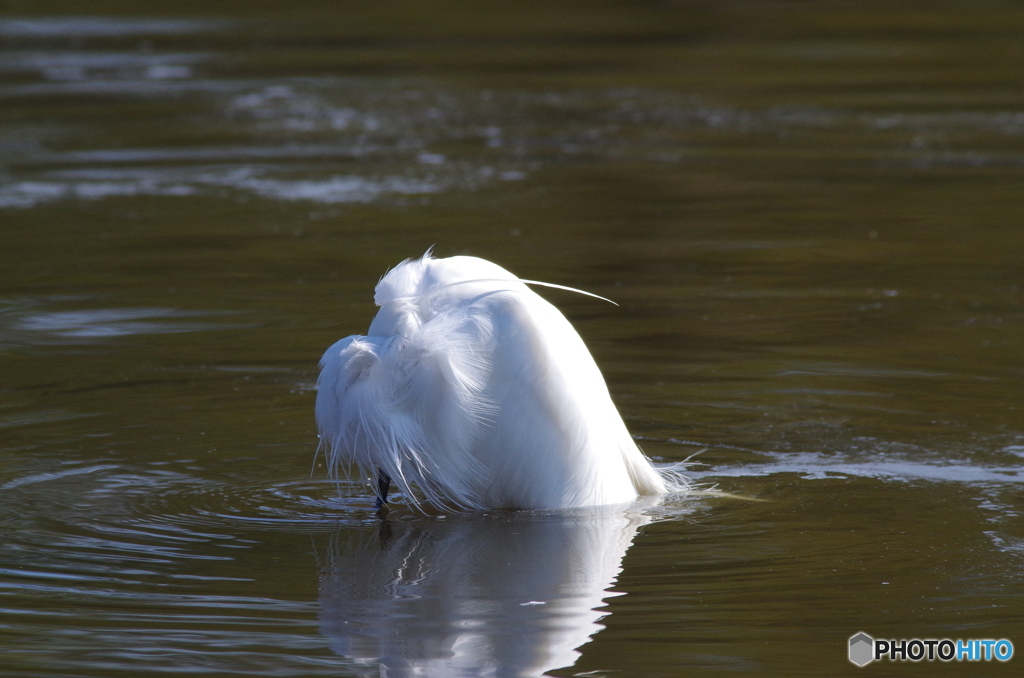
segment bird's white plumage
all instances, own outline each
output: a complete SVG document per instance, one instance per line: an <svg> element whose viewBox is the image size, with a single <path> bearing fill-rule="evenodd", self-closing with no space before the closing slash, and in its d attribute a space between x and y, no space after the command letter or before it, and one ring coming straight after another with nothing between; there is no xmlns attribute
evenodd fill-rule
<svg viewBox="0 0 1024 678"><path fill-rule="evenodd" d="M407 260L388 273L376 286L375 301L380 308L366 336L349 336L330 347L322 358L315 415L330 468L353 463L365 478L383 470L415 503L414 485L430 505L460 508L565 508L628 502L642 495L662 493L679 486L679 476L657 472L632 440L610 397L605 381L584 343L564 316L514 275L487 260L464 256L435 259L428 253L418 260Z"/></svg>

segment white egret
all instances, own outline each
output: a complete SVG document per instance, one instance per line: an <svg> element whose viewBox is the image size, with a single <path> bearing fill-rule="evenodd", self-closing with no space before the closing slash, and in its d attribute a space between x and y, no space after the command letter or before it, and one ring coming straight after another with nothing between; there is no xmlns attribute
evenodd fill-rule
<svg viewBox="0 0 1024 678"><path fill-rule="evenodd" d="M329 468L334 472L343 464L354 465L364 477L376 477L377 505L384 505L392 481L418 506L414 485L433 506L468 509L511 508L566 508L622 503L683 487L686 481L673 471L658 472L635 444L612 401L602 375L577 331L555 307L528 288L526 282L490 261L468 256L434 259L429 251L421 258L402 262L379 281L373 299L380 308L365 336L352 335L330 346L321 361L315 414Z"/></svg>

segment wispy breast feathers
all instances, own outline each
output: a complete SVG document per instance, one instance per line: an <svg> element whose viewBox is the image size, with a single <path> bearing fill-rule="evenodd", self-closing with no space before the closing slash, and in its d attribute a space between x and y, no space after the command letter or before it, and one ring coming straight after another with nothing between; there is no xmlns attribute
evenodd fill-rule
<svg viewBox="0 0 1024 678"><path fill-rule="evenodd" d="M408 496L415 498L411 485L417 485L430 503L442 506L475 506L473 489L487 472L471 455L472 446L495 413L495 406L483 393L490 365L490 325L488 317L464 311L435 316L424 322L413 322L407 317L399 319L405 331L392 336L354 336L338 341L322 358L316 414L331 470L345 463L354 463L363 477L372 477L380 470L388 474Z"/></svg>

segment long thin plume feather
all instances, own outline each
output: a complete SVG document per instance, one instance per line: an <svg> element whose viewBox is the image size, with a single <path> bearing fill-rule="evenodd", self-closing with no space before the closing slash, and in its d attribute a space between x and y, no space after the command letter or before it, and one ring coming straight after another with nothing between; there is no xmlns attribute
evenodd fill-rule
<svg viewBox="0 0 1024 678"><path fill-rule="evenodd" d="M598 299L612 304L616 306L620 306L617 302L593 293L567 286L533 280L519 279L522 282L527 284L536 285L573 292Z"/></svg>
<svg viewBox="0 0 1024 678"><path fill-rule="evenodd" d="M458 281L446 284L435 288L426 293L396 298L418 298L436 294L456 285L492 282L517 282L532 285L542 286L572 292L591 297L619 306L617 302L596 294L576 288L552 283L518 278L505 279L501 278L478 278Z"/></svg>

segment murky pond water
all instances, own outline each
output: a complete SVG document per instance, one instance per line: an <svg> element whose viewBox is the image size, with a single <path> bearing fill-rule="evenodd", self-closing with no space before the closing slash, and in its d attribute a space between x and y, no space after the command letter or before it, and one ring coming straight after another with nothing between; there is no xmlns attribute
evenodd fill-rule
<svg viewBox="0 0 1024 678"><path fill-rule="evenodd" d="M72 2L7 0L0 3L0 671L4 675L531 676L834 675L851 670L847 640L860 630L878 638L1010 639L1024 653L1024 13L1014 2L344 3L95 3L95 15ZM668 463L697 455L693 480L733 496L698 494L620 509L422 516L399 503L383 524L359 484L334 485L313 458L316 360L337 337L364 331L374 311L371 288L387 268L434 245L439 256L475 253L528 278L578 287L617 300L619 307L547 289L589 343L630 428L649 455ZM872 675L1015 675L1023 658L1008 661L872 663Z"/></svg>

